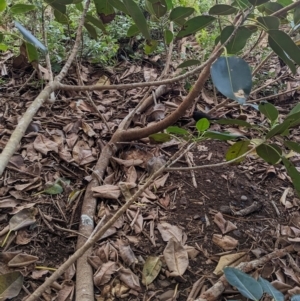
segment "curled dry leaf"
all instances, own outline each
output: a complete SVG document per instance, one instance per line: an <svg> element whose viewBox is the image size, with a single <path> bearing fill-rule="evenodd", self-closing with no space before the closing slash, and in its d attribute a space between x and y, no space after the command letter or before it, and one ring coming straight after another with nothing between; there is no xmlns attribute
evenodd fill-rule
<svg viewBox="0 0 300 301"><path fill-rule="evenodd" d="M168 242L171 238L173 238L181 243L183 235L182 230L178 227L165 222L162 222L158 224L157 227L164 241Z"/></svg>
<svg viewBox="0 0 300 301"><path fill-rule="evenodd" d="M75 144L75 145L73 149L73 157L76 163L80 165L84 165L92 162L96 160L96 159L93 155L91 148L89 146L85 141L81 140Z"/></svg>
<svg viewBox="0 0 300 301"><path fill-rule="evenodd" d="M37 261L38 259L38 257L26 254L27 253L23 253L21 254L17 254L13 259L8 262L8 266L11 267L20 267L27 266Z"/></svg>
<svg viewBox="0 0 300 301"><path fill-rule="evenodd" d="M147 119L149 122L154 121L159 121L163 119L164 119L165 115L165 108L164 104L158 104L154 106L152 112L148 115Z"/></svg>
<svg viewBox="0 0 300 301"><path fill-rule="evenodd" d="M218 212L219 213L215 214L214 221L217 225L223 234L227 233L233 230L236 230L237 228L232 222L228 221L226 221L223 217L222 213Z"/></svg>
<svg viewBox="0 0 300 301"><path fill-rule="evenodd" d="M195 248L191 246L185 245L184 247L188 254L188 257L193 260L194 259L197 257L200 252Z"/></svg>
<svg viewBox="0 0 300 301"><path fill-rule="evenodd" d="M224 236L216 234L214 234L212 239L213 243L214 243L221 248L225 250L231 250L237 247L238 243L238 241L231 237L226 235Z"/></svg>
<svg viewBox="0 0 300 301"><path fill-rule="evenodd" d="M123 282L130 288L137 291L141 291L141 289L138 276L134 274L131 270L123 267L121 267L118 272L119 279Z"/></svg>
<svg viewBox="0 0 300 301"><path fill-rule="evenodd" d="M189 262L188 258L188 254L181 242L178 242L175 238L171 238L168 243L163 253L166 263L170 272L170 276L176 277L177 276L182 276L186 270L188 266Z"/></svg>
<svg viewBox="0 0 300 301"><path fill-rule="evenodd" d="M286 199L288 195L291 190L292 189L288 187L288 188L285 189L280 199L280 202L284 205L286 209L289 209L293 207L294 205Z"/></svg>
<svg viewBox="0 0 300 301"><path fill-rule="evenodd" d="M92 190L93 191L95 196L102 198L113 199L117 199L119 198L121 193L119 187L115 185L103 185L101 186L93 187Z"/></svg>
<svg viewBox="0 0 300 301"><path fill-rule="evenodd" d="M162 263L159 257L155 257L149 256L146 261L143 268L142 277L142 283L146 286L153 282L154 280L158 275L161 269L162 265Z"/></svg>
<svg viewBox="0 0 300 301"><path fill-rule="evenodd" d="M136 258L134 253L131 248L128 242L124 240L120 239L117 240L117 241L119 248L120 255L126 265L130 265L138 263L138 259Z"/></svg>
<svg viewBox="0 0 300 301"><path fill-rule="evenodd" d="M126 167L134 166L138 166L142 164L143 162L143 160L139 159L131 159L125 160L114 157L112 157L112 159L121 165L124 165Z"/></svg>
<svg viewBox="0 0 300 301"><path fill-rule="evenodd" d="M243 262L247 262L249 259L249 257L246 252L239 252L241 253L230 254L222 256L221 257L219 260L218 264L213 273L218 276L223 274L223 268L227 266L234 267L238 265L239 263Z"/></svg>
<svg viewBox="0 0 300 301"><path fill-rule="evenodd" d="M118 267L116 263L112 261L108 261L108 262L102 264L101 266L96 272L94 276L94 282L95 286L100 287L100 286L105 284L106 283L111 279L111 275L115 273L116 272Z"/></svg>
<svg viewBox="0 0 300 301"><path fill-rule="evenodd" d="M58 153L58 144L55 142L47 138L41 134L39 135L38 135L33 143L34 149L41 153L45 155L50 151L55 151L53 152Z"/></svg>

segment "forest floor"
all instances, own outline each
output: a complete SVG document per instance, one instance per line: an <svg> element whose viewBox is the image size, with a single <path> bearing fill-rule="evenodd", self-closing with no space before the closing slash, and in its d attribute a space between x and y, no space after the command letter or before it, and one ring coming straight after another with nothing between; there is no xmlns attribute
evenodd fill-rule
<svg viewBox="0 0 300 301"><path fill-rule="evenodd" d="M254 272L253 276L259 275L272 282L275 287L285 294L292 295L300 292L300 273L290 261L300 264L298 254L300 230L299 198L295 194L290 180L282 164L270 166L254 154L250 154L242 163L195 170L194 175L189 171L172 171L161 176L126 213L94 247L94 255L89 260L95 271L95 300L187 300L197 279L198 292L195 298L214 284L220 278L220 271L215 269L224 255L235 254L234 263L256 259L294 243L296 252L287 257L273 259ZM18 296L11 300L22 300L38 286L76 250L77 233L84 190L91 177L91 172L103 145L110 139L110 134L85 97L74 92L59 92L55 104L47 104L39 110L0 181L0 242L4 241L8 228L15 229L1 249L0 273L18 270L24 275L23 288ZM179 149L177 139L163 144L150 144L146 138L141 141L125 144L108 169L103 183L117 189L119 181L138 185L147 179L147 162L154 156L163 156L167 159ZM22 86L33 70L28 68L20 73L10 72L8 76L2 78L0 89L0 150L4 147L19 119L40 90L37 78ZM92 98L100 112L105 116L111 131L115 130L126 115L143 97L145 89L139 88L125 91L108 91L91 93ZM142 66L129 62L123 62L111 76L92 65L84 64L81 70L85 84L99 83L109 78L111 83L137 82L149 75L155 79L159 71L147 63ZM187 155L191 164L196 166L223 162L229 143L220 141L207 140L198 143ZM71 267L57 283L43 294L42 300L69 300L76 284L75 267ZM109 197L99 197L95 223L115 212L126 200L121 196L116 197L109 193ZM248 122L264 122L264 118L253 108L225 107L214 113L218 116L246 116ZM181 101L181 95L186 95L182 82L173 86L171 92L158 99L164 106L164 113L168 115ZM150 255L161 262L162 266L157 278L146 286L142 283L144 263ZM177 252L173 250L172 256L178 256L178 270L175 276L168 269L163 256L164 252L172 252L170 246L170 236L182 241L184 249ZM281 117L285 116L294 105L299 102L299 94L293 94L284 99L271 100L279 110ZM208 84L205 95L198 99L198 109L204 110L213 106L211 102L212 87ZM232 126L221 126L212 122L212 129L244 132L248 137L255 138L254 134L244 129ZM233 299L245 300L238 292L229 287L222 295L222 300ZM151 109L142 116L137 116L131 126L143 126L151 117ZM71 70L64 83L78 85L75 71ZM299 129L293 129L291 133L295 142L300 142ZM181 260L188 260L188 266L180 276ZM184 126L190 119L188 111L185 120L179 121L178 126ZM176 166L188 166L184 156ZM300 158L295 155L293 163L300 168ZM243 212L255 204L255 211ZM223 100L218 94L218 103ZM105 265L106 271L100 270Z"/></svg>

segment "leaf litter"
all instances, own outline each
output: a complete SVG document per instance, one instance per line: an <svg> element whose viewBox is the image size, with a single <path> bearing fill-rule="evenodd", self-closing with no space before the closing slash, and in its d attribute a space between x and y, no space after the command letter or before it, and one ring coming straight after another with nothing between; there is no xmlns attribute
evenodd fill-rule
<svg viewBox="0 0 300 301"><path fill-rule="evenodd" d="M193 186L191 173L178 171L162 175L153 184L100 239L88 260L94 271L95 297L101 300L115 298L143 300L151 298L155 300L186 300L194 285L203 275L202 290L217 282L224 266L235 266L242 261L247 262L271 252L276 248L291 244L298 248L300 233L299 199L292 192L291 180L280 165L269 166L254 155L240 165L194 171L197 187ZM8 296L0 292L0 296L21 300L27 293L21 290L21 285L32 283L31 291L53 270L59 267L75 250L82 193L90 180L93 166L110 134L105 124L100 120L87 100L72 93L61 93L61 100L51 106L45 105L37 114L23 139L18 152L11 159L0 187L0 240L2 244L9 230L17 232L7 239L1 254L0 261L5 277ZM179 147L174 142L161 145L127 143L118 157L113 157L102 186L93 188L98 200L98 207L94 217L97 224L102 225L116 212L147 178L151 172L147 164L153 158L167 158ZM125 102L121 91L94 91L93 98L99 111L105 116L111 131L116 130L123 118L143 96L144 87L126 90ZM288 260L277 259L272 261L271 270L266 264L259 273L267 274L268 278L277 289L289 294L299 293L300 272L298 268L299 258L291 253ZM20 116L38 91L26 87L20 92L22 100L1 94L1 108L8 106L8 110L1 112L0 137L0 148L3 148ZM221 162L230 144L225 142L207 141L198 145L189 155L195 165ZM161 98L158 105L135 120L134 125L141 126L147 121L159 120L180 104L179 94L184 92L181 86L175 86L170 98ZM151 80L158 75L153 67L134 66L124 61L122 75L112 75L117 83L138 81L141 76ZM44 296L66 300L74 295L75 267L67 271L52 290L47 292ZM249 123L255 121L264 122L254 110L225 107L216 116L228 115L232 118L246 118ZM94 72L90 78L90 68L84 68L85 82L102 84L113 79L102 73ZM262 208L239 217L233 214L251 206L254 202L259 202ZM206 90L204 102L199 101L198 109L204 109L215 101ZM226 127L230 132L248 135L248 131L235 127ZM292 104L281 99L280 108L287 111ZM299 155L291 153L292 160L299 169ZM297 129L292 129L294 140L300 142L300 135ZM219 130L223 125L213 124L210 130ZM232 296L238 299L240 294L229 291ZM8 92L13 88L9 84L5 86ZM185 162L180 162L177 166L185 166Z"/></svg>

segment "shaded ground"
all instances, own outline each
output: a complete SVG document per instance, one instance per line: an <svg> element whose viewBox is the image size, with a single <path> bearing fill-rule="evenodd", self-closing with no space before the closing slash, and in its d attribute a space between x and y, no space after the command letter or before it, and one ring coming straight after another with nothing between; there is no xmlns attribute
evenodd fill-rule
<svg viewBox="0 0 300 301"><path fill-rule="evenodd" d="M300 232L299 199L294 196L292 187L286 198L279 202L285 189L292 186L282 165L271 167L252 155L239 165L210 168L195 171L196 188L190 172L175 171L171 173L159 189L151 189L153 195L147 194L136 204L132 206L110 235L99 242L91 262L95 270L106 262L115 262L117 269L128 268L140 281L139 285L131 287L123 283L118 291L116 287L121 276L116 273L107 281L99 280L96 290L97 300L111 300L122 298L130 300L169 300L178 292L177 300L186 300L194 283L204 275L204 281L199 289L206 290L219 278L213 273L220 258L223 254L246 252L249 260L260 257L290 243L287 238L297 238ZM13 215L27 207L37 220L29 226L22 227L15 236L11 235L2 250L1 273L19 269L24 276L24 287L31 293L51 272L46 268L57 268L75 251L81 204L83 194L93 167L103 143L108 142L109 135L104 125L94 113L85 98L78 98L70 92L54 104L48 104L39 111L0 182L0 241L4 241L5 229ZM167 147L161 150L159 146L155 147L139 144L130 144L123 149L119 157L125 159L138 153L143 162L137 166L125 167L120 163L112 162L105 184L117 185L120 181L142 183L147 176L145 165L154 153L167 155L177 151L177 146ZM2 149L23 112L38 92L31 87L25 87L20 96L12 96L15 90L9 82L0 91L0 148ZM191 252L188 268L182 276L171 277L162 255L167 245L158 226L164 223L182 231L183 239ZM111 129L116 129L122 118L143 94L142 90L126 91L124 103L123 92L98 92L92 95L97 107L105 116ZM300 276L286 261L277 259L257 272L271 281L286 294L288 290L300 291ZM230 144L217 141L204 141L191 151L191 155L195 165L221 163ZM148 256L161 256L162 268L157 278L146 287L141 283L143 263ZM225 220L233 223L237 228L226 233L236 245L226 248L220 247L215 240L215 235L223 235L214 221L217 213L222 213ZM116 199L99 198L99 205L94 222L99 222L106 211L107 216L116 211L124 201L123 197ZM15 251L37 257L35 261L9 269L9 261ZM64 192L56 194L36 194L52 186L58 179L62 179ZM242 216L233 214L250 206L257 201L259 210ZM245 113L249 121L257 120L262 121L255 110L250 109ZM72 279L71 288L76 280L71 269L58 283ZM280 108L287 111L297 101L296 96L292 102L280 103ZM45 292L44 299L56 296L62 287ZM179 102L175 86L174 93L161 101ZM238 109L226 109L218 114L230 114L234 117L240 114ZM223 296L239 298L231 287ZM22 300L28 293L23 289L20 294L11 300ZM135 256L130 255L121 248L129 245ZM299 141L299 135L296 128L293 132L295 141ZM184 158L177 166L186 166ZM295 157L295 165L299 167L299 159ZM102 74L93 74L92 78L96 79ZM200 99L199 104L205 108L205 103ZM295 254L294 260L298 264L299 258ZM136 124L143 123L142 117ZM173 109L166 107L166 113ZM22 263L28 259L22 258Z"/></svg>

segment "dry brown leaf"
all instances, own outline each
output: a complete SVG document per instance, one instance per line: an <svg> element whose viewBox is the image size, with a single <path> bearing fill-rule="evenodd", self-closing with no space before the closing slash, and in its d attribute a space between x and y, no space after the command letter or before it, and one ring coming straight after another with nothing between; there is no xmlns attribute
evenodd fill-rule
<svg viewBox="0 0 300 301"><path fill-rule="evenodd" d="M227 266L234 267L238 265L239 263L243 262L247 262L249 259L249 257L246 252L239 252L241 253L230 254L222 256L221 257L219 260L218 264L213 273L219 276L223 274L223 268Z"/></svg>
<svg viewBox="0 0 300 301"><path fill-rule="evenodd" d="M96 272L94 276L94 283L98 288L102 285L108 283L111 278L112 274L113 274L117 271L118 267L116 263L112 261L109 261L105 263L101 265L101 266Z"/></svg>
<svg viewBox="0 0 300 301"><path fill-rule="evenodd" d="M140 285L138 276L134 274L131 270L123 267L121 267L118 272L119 279L122 281L130 288L137 291L141 291L141 287Z"/></svg>
<svg viewBox="0 0 300 301"><path fill-rule="evenodd" d="M194 247L186 245L184 247L188 254L188 257L193 260L197 257L200 252Z"/></svg>
<svg viewBox="0 0 300 301"><path fill-rule="evenodd" d="M168 242L171 238L173 238L180 242L182 242L183 233L181 229L178 227L170 224L166 222L162 222L157 225L157 229L158 229L164 241Z"/></svg>
<svg viewBox="0 0 300 301"><path fill-rule="evenodd" d="M53 152L58 153L58 144L55 142L45 137L44 135L40 134L39 134L33 143L34 149L45 155L50 151L55 151Z"/></svg>
<svg viewBox="0 0 300 301"><path fill-rule="evenodd" d="M92 189L91 189L98 197L110 199L117 199L120 197L121 193L120 189L118 186L114 185L101 185L103 186L92 187Z"/></svg>
<svg viewBox="0 0 300 301"><path fill-rule="evenodd" d="M10 267L14 267L18 268L22 267L27 266L35 262L39 259L38 257L34 256L24 253L20 254L17 254L13 259L8 262L8 266Z"/></svg>
<svg viewBox="0 0 300 301"><path fill-rule="evenodd" d="M96 158L94 157L90 147L89 146L85 141L81 140L75 144L75 145L73 149L73 157L76 163L80 165L84 165L92 162L96 160Z"/></svg>
<svg viewBox="0 0 300 301"><path fill-rule="evenodd" d="M169 173L166 174L159 178L154 181L154 185L156 189L160 189L159 188L164 186L169 176Z"/></svg>
<svg viewBox="0 0 300 301"><path fill-rule="evenodd" d="M117 242L119 249L120 255L123 260L126 264L127 265L137 264L138 262L137 258L135 257L134 253L131 248L128 241L122 240L123 239L118 239Z"/></svg>
<svg viewBox="0 0 300 301"><path fill-rule="evenodd" d="M96 134L93 130L89 124L83 121L82 122L82 128L85 133L86 134L90 137L96 136Z"/></svg>
<svg viewBox="0 0 300 301"><path fill-rule="evenodd" d="M291 190L292 189L288 187L288 188L285 189L280 199L280 202L284 205L286 209L289 209L293 207L294 205L286 199Z"/></svg>
<svg viewBox="0 0 300 301"><path fill-rule="evenodd" d="M218 212L214 217L214 221L217 225L223 234L224 234L237 229L237 228L232 222L228 221L226 221L223 217L222 213Z"/></svg>
<svg viewBox="0 0 300 301"><path fill-rule="evenodd" d="M126 167L134 166L138 166L142 164L143 162L143 160L139 159L133 159L125 160L114 157L111 158L121 165L124 165Z"/></svg>
<svg viewBox="0 0 300 301"><path fill-rule="evenodd" d="M239 242L235 239L231 237L226 235L224 236L216 234L214 234L212 239L213 243L214 243L220 247L221 248L225 250L232 250L237 247L238 243Z"/></svg>
<svg viewBox="0 0 300 301"><path fill-rule="evenodd" d="M163 252L164 257L167 265L170 272L170 276L176 277L177 276L182 276L186 270L188 266L189 263L188 254L181 242L178 241L172 237L168 242L167 246L166 247Z"/></svg>
<svg viewBox="0 0 300 301"><path fill-rule="evenodd" d="M137 174L136 170L134 166L131 166L127 169L126 174L126 182L136 183L137 179Z"/></svg>

